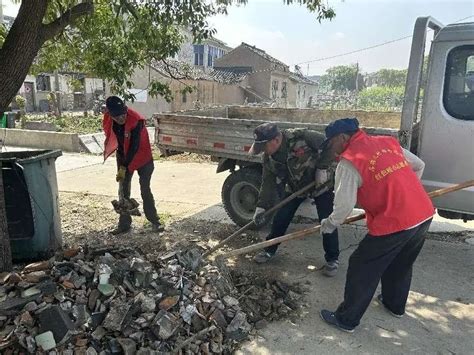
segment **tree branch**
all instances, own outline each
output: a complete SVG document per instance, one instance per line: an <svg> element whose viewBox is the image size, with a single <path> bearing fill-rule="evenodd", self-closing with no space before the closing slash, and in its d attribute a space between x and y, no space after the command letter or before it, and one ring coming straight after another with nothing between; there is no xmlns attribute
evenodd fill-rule
<svg viewBox="0 0 474 355"><path fill-rule="evenodd" d="M183 80L185 80L194 79L184 74L179 76L175 75L170 68L174 69L174 70L177 74L181 74L179 68L178 68L165 60L166 59L161 59L161 61L164 65L163 69L164 69L167 74L168 74L170 78L178 81Z"/></svg>
<svg viewBox="0 0 474 355"><path fill-rule="evenodd" d="M86 15L93 13L94 9L93 2L89 0L79 4L72 7L67 10L60 16L57 19L50 23L42 26L42 37L44 41L46 41L56 36L62 32L68 25L72 24L79 18Z"/></svg>
<svg viewBox="0 0 474 355"><path fill-rule="evenodd" d="M130 2L126 0L122 0L120 1L122 5L122 6L126 8L132 16L136 19L138 19L138 15L136 11L136 10Z"/></svg>

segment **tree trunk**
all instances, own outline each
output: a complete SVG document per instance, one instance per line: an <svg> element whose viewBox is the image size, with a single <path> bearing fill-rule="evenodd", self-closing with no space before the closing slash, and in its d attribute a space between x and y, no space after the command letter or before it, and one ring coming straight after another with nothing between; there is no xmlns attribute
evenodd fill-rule
<svg viewBox="0 0 474 355"><path fill-rule="evenodd" d="M22 0L18 15L10 30L0 51L0 112L6 111L9 105L21 87L26 76L34 59L45 40L42 29L43 25L42 22L46 12L47 6L47 0Z"/></svg>
<svg viewBox="0 0 474 355"><path fill-rule="evenodd" d="M10 30L0 51L0 114L4 112L21 87L35 58L43 44L61 33L68 25L73 24L76 19L91 14L94 9L92 0L86 0L68 9L60 16L53 21L47 24L43 24L43 20L45 16L49 0L22 0L18 14Z"/></svg>
<svg viewBox="0 0 474 355"><path fill-rule="evenodd" d="M0 161L0 272L11 271L12 267L11 251L10 244L10 240L8 230L7 217L6 213L4 189L2 168L2 164Z"/></svg>

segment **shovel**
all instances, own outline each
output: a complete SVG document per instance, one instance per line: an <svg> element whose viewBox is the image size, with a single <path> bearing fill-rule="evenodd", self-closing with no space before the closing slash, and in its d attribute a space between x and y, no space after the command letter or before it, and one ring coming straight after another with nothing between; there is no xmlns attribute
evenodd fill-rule
<svg viewBox="0 0 474 355"><path fill-rule="evenodd" d="M311 190L316 185L315 181L306 186L290 195L268 210L263 214L263 218L270 216L271 214L279 209L295 198L302 195L307 192ZM256 224L252 221L247 224L232 234L204 253L201 257L206 257L211 254L224 245L228 243L236 237L254 225ZM315 194L328 190L333 186L333 182L334 181L330 180L318 186L315 190Z"/></svg>
<svg viewBox="0 0 474 355"><path fill-rule="evenodd" d="M138 208L139 204L135 199L131 198L125 198L123 192L123 181L120 181L119 184L119 191L118 189L119 200L115 200L111 201L112 204L116 213L126 215L137 216L141 215Z"/></svg>
<svg viewBox="0 0 474 355"><path fill-rule="evenodd" d="M317 226L292 233L279 237L252 245L232 251L221 256L224 258L235 256L248 253L265 248L269 246L289 241L289 240L300 239L313 234L319 231L321 226L317 224ZM465 188L474 186L474 180L471 180L445 188L436 190L427 194L432 198L438 197L448 193L460 190ZM363 213L358 215L350 217L345 220L343 224L348 224L365 218L365 213Z"/></svg>

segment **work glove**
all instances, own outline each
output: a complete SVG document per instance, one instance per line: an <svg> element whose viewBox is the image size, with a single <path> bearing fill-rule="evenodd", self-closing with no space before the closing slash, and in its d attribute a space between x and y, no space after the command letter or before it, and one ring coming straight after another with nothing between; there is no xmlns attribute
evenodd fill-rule
<svg viewBox="0 0 474 355"><path fill-rule="evenodd" d="M119 166L116 176L116 181L118 182L122 182L125 178L126 173L127 169L125 166Z"/></svg>
<svg viewBox="0 0 474 355"><path fill-rule="evenodd" d="M321 234L329 234L333 232L337 229L337 226L333 225L330 221L330 220L326 218L327 219L323 219L320 224L321 225L320 230Z"/></svg>
<svg viewBox="0 0 474 355"><path fill-rule="evenodd" d="M265 220L264 215L266 211L264 208L258 207L257 207L254 214L253 218L253 222L254 222L256 226L260 226L264 224L265 222Z"/></svg>

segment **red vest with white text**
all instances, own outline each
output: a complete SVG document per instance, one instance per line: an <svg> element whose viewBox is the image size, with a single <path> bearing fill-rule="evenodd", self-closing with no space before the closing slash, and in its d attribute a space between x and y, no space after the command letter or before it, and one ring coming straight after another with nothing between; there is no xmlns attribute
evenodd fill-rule
<svg viewBox="0 0 474 355"><path fill-rule="evenodd" d="M360 129L350 140L347 147L341 155L352 163L359 173L362 179L362 186L358 189L357 198L358 204L365 210L369 234L375 236L381 236L401 231L414 226L433 216L434 208L430 199L417 176L405 158L401 146L395 138L386 136L369 136Z"/></svg>
<svg viewBox="0 0 474 355"><path fill-rule="evenodd" d="M140 142L138 150L128 167L128 171L132 172L140 168L152 160L152 155L148 132L144 124L140 134ZM105 113L103 120L103 127L106 139L105 138L104 151L104 162L118 147L118 142L112 127L113 125L113 121L108 113ZM145 118L135 111L127 107L127 117L125 122L124 137L124 157L126 157L129 149L131 132L136 126L139 121L145 121Z"/></svg>

